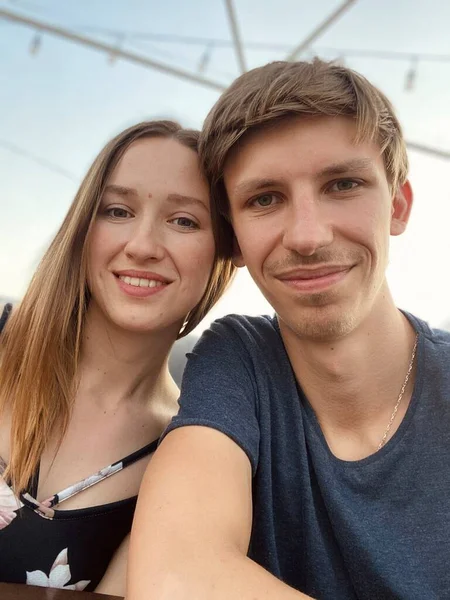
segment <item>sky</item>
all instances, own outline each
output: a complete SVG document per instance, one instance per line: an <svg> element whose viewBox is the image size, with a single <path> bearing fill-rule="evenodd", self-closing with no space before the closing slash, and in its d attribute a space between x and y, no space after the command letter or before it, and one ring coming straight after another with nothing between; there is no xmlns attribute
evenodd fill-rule
<svg viewBox="0 0 450 600"><path fill-rule="evenodd" d="M0 297L21 297L39 260L61 222L91 161L107 141L123 128L142 120L165 117L178 119L184 126L199 127L220 92L119 59L111 64L107 54L43 33L37 54L29 52L37 31L0 18ZM361 72L386 93L395 105L408 141L450 151L450 38L448 31L450 4L436 0L359 0L301 56L344 60L347 65ZM0 0L0 8L54 24L172 65L196 73L210 43L189 44L155 40L154 35L181 36L230 41L231 35L224 0L165 0L161 2L153 0ZM450 161L410 150L410 177L415 193L413 213L406 234L392 240L388 279L397 304L436 325L450 325L449 283L446 260L450 257L450 190L448 180ZM338 0L265 0L234 0L235 8L244 44L257 42L275 46L269 49L245 48L248 69L282 58L342 3ZM202 325L229 312L256 314L270 312L270 308L243 269L230 289ZM240 73L233 49L215 44L203 75L227 85ZM368 51L405 53L401 61L363 54ZM405 90L406 75L412 67L416 70L413 90ZM413 57L422 55L417 64Z"/></svg>

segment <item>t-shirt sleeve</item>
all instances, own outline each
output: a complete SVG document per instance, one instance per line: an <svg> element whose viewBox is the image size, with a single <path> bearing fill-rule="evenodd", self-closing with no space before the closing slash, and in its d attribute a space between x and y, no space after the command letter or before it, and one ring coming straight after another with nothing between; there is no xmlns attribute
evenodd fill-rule
<svg viewBox="0 0 450 600"><path fill-rule="evenodd" d="M163 437L176 428L193 425L210 427L218 430L228 436L244 450L250 460L254 474L258 465L260 432L257 414L257 400L255 376L250 354L239 333L240 323L232 317L227 317L212 324L211 328L204 333L188 357L186 368L182 380L179 413L173 419L164 433Z"/></svg>

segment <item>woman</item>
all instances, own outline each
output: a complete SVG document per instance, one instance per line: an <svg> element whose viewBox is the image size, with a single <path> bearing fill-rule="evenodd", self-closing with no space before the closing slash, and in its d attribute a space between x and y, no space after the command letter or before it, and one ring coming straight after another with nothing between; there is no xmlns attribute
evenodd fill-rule
<svg viewBox="0 0 450 600"><path fill-rule="evenodd" d="M162 431L177 409L178 390L168 371L168 354L175 340L191 331L220 297L232 276L233 268L215 247L210 218L208 186L197 164L197 134L169 121L141 123L121 133L104 148L91 167L61 227L39 267L22 302L9 317L8 306L2 316L0 342L0 581L124 594L127 542L141 478Z"/></svg>

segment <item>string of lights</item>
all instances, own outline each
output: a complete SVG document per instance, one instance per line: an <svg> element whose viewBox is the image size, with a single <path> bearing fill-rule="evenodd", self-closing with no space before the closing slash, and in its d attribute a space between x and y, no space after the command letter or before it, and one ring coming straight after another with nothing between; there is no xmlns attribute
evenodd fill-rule
<svg viewBox="0 0 450 600"><path fill-rule="evenodd" d="M0 18L23 24L34 29L29 48L30 55L36 56L41 49L44 35L56 35L106 53L109 64L114 65L118 59L125 59L149 68L153 68L221 91L226 88L226 84L205 77L206 70L210 69L213 52L220 47L230 49L242 56L243 51L279 51L290 56L293 51L291 45L284 43L273 43L181 35L175 34L134 31L121 31L112 29L79 25L68 29L4 10L0 8ZM407 63L404 87L405 91L412 92L415 88L419 63L427 62L436 63L450 63L450 54L444 54L382 50L318 47L311 45L315 38L314 31L307 39L309 45L304 41L294 50L300 54L325 56L342 64L351 57L402 61ZM142 45L151 43L154 52L157 45L193 45L199 48L199 55L193 70L188 71L168 63L162 63L144 55L131 52L126 48L131 44ZM444 150L429 148L425 145L411 143L411 149L430 154L436 157L448 159L450 155ZM357 0L346 0L336 14ZM112 39L112 44L100 41L100 37ZM324 25L328 25L329 17L316 31L320 32ZM84 32L89 32L94 35L88 38ZM177 48L176 56L184 53Z"/></svg>
<svg viewBox="0 0 450 600"><path fill-rule="evenodd" d="M76 30L113 37L120 37L125 40L130 41L138 40L155 42L165 44L175 44L219 48L233 48L233 41L227 39L203 37L174 34L160 34L148 32L127 31L121 31L104 28L91 27L79 25ZM402 51L377 50L367 49L355 49L317 46L313 48L316 53L332 53L339 55L404 61L413 58L426 62L450 62L450 54L423 53L411 50L410 52ZM246 41L241 44L246 50L255 51L276 51L287 52L292 49L292 45L284 43L273 43L254 41Z"/></svg>
<svg viewBox="0 0 450 600"><path fill-rule="evenodd" d="M73 28L74 31L87 32L113 39L115 45L118 49L128 44L135 44L140 41L139 47L151 42L152 52L162 53L156 44L171 45L185 45L198 46L201 52L197 65L197 73L207 73L215 49L228 49L233 50L234 44L232 40L171 34L162 34L115 30L95 27L80 26ZM308 55L329 56L334 57L342 63L347 59L356 58L365 58L379 60L399 61L408 63L408 68L405 75L404 91L414 91L416 82L419 63L450 63L450 54L443 54L384 50L326 47L319 46L308 49ZM260 52L289 52L292 46L285 43L270 43L254 41L242 42L242 48L247 51ZM38 54L42 41L42 33L36 32L31 41L29 50L32 55ZM112 52L108 59L109 64L114 65L118 57Z"/></svg>
<svg viewBox="0 0 450 600"><path fill-rule="evenodd" d="M29 160L50 171L68 179L75 183L79 183L79 179L77 176L56 164L40 156L34 154L4 139L0 139L0 147Z"/></svg>

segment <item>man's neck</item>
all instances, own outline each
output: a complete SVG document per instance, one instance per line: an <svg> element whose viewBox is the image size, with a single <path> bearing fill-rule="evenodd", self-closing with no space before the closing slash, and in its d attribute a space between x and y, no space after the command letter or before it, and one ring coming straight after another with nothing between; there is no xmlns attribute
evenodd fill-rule
<svg viewBox="0 0 450 600"><path fill-rule="evenodd" d="M395 306L388 291L380 299L366 320L349 334L338 339L318 342L298 338L280 322L282 335L296 378L314 411L330 448L335 455L346 460L358 460L376 451L385 431L393 411L408 369L415 340L415 332L406 318ZM406 412L412 394L414 375L413 371L392 426L389 438L395 432Z"/></svg>

